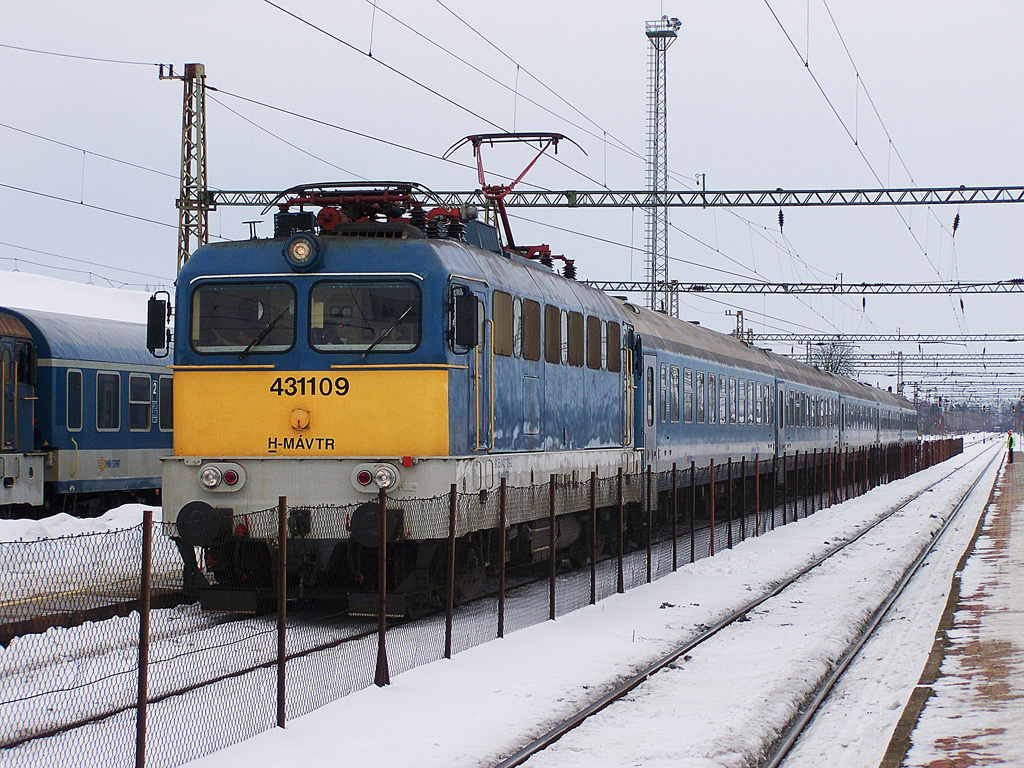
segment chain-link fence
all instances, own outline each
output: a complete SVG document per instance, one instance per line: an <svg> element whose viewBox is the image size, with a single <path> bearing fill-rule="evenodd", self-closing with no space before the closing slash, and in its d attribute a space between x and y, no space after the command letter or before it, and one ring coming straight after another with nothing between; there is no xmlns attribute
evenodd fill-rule
<svg viewBox="0 0 1024 768"><path fill-rule="evenodd" d="M961 452L963 440L943 440L906 447L801 453L768 459L672 468L669 472L582 477L554 475L541 485L469 494L456 491L431 499L381 498L375 515L351 507L279 508L232 519L232 531L264 552L230 571L222 553L208 553L201 565L205 576L235 589L250 589L279 611L242 619L190 605L150 611L151 590L182 568L167 533L151 523L106 538L3 543L5 594L19 600L52 600L63 590L69 612L92 598L93 585L118 581L117 599L138 599L141 611L101 623L18 637L0 654L0 765L175 766L245 739L392 676L658 579L683 566ZM323 542L357 537L364 543L326 554ZM303 575L302 565L319 561L319 582ZM415 547L400 534L412 526L420 533ZM239 586L240 575L259 575L259 583ZM352 617L356 605L371 608L365 618ZM309 605L318 588L331 599ZM276 576L283 561L289 566L286 578ZM85 554L85 542L101 543Z"/></svg>

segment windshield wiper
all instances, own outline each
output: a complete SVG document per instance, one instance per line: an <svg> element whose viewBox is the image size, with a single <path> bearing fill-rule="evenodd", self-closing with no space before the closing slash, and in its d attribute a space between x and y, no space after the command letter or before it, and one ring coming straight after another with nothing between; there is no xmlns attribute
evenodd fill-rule
<svg viewBox="0 0 1024 768"><path fill-rule="evenodd" d="M266 336L270 333L279 321L290 311L287 307L267 325L259 333L246 347L239 355L237 359L241 360L256 346L264 340Z"/></svg>
<svg viewBox="0 0 1024 768"><path fill-rule="evenodd" d="M363 359L380 343L393 331L400 325L412 310L414 306L410 305L394 323L377 337L361 354L361 359Z"/></svg>

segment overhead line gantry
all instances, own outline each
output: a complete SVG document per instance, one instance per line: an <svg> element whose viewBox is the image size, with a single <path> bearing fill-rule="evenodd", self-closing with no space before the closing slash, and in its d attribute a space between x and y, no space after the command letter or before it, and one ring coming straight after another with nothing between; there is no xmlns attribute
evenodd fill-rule
<svg viewBox="0 0 1024 768"><path fill-rule="evenodd" d="M515 190L506 194L504 201L507 208L649 208L654 207L689 208L885 206L919 205L1024 203L1024 186L1000 186L974 187L953 187L870 189L776 190L747 190L721 191L703 190L661 191L639 190L618 191L608 190ZM210 189L210 202L215 206L231 206L266 207L278 201L280 190L218 190ZM465 191L432 191L431 202L441 206L452 207L468 204L484 207L487 202L482 190Z"/></svg>

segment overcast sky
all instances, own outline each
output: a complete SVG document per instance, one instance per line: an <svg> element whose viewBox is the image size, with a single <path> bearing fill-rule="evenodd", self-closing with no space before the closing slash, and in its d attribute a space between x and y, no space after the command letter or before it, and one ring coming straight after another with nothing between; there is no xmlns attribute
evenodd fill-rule
<svg viewBox="0 0 1024 768"><path fill-rule="evenodd" d="M0 270L20 269L85 281L169 285L175 274L182 84L158 81L155 63L203 62L213 88L208 106L209 186L224 189L279 189L305 182L359 179L403 179L444 191L478 186L468 148L446 162L434 158L466 134L504 130L564 132L583 148L562 145L557 163L542 161L526 181L552 189L639 189L645 187L648 51L643 22L666 14L682 20L678 39L668 52L669 163L675 188L693 187L701 173L708 189L874 188L879 186L1018 185L1024 183L1022 71L1019 55L1024 6L1011 2L759 0L666 2L467 2L463 0L282 0L277 4L325 31L319 31L262 0L227 2L0 2L0 44L139 64L89 61L0 48ZM782 280L870 281L1001 280L1024 276L1020 255L1024 209L1009 204L936 208L787 209L781 235L777 209L673 210L671 277L684 281ZM681 315L722 331L734 327L727 308L741 308L754 331L1009 333L1019 331L1020 296L969 296L963 304L945 297L869 297L825 297L683 297ZM547 244L576 260L581 279L644 279L644 216L641 210L517 210L516 241ZM259 234L270 235L273 225L258 209L224 209L211 214L211 233L224 238L247 237L245 221L262 218ZM500 147L486 150L485 167L515 176L528 158L521 149ZM336 126L331 128L238 99L253 99Z"/></svg>

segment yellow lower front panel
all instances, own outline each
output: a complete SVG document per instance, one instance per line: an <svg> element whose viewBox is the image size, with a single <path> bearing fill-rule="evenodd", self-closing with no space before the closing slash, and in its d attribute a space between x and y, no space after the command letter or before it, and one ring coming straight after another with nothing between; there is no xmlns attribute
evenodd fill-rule
<svg viewBox="0 0 1024 768"><path fill-rule="evenodd" d="M446 456L449 452L448 403L448 369L350 369L310 372L287 372L265 369L207 369L188 367L174 370L174 453L180 456Z"/></svg>

